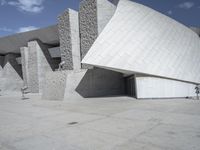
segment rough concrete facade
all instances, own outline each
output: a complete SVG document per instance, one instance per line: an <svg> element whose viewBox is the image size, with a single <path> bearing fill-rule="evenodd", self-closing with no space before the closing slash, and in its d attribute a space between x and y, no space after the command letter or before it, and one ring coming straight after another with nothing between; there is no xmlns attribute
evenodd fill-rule
<svg viewBox="0 0 200 150"><path fill-rule="evenodd" d="M45 81L42 94L42 99L53 100L63 100L65 91L66 83L66 72L64 71L57 71L53 72L47 72L45 77Z"/></svg>
<svg viewBox="0 0 200 150"><path fill-rule="evenodd" d="M98 29L98 33L99 35L110 20L114 14L116 9L116 5L114 4L117 4L117 1L112 1L114 2L107 0L97 0L97 17Z"/></svg>
<svg viewBox="0 0 200 150"><path fill-rule="evenodd" d="M33 93L37 93L41 92L42 88L42 87L44 84L44 80L46 71L52 71L52 70L47 60L42 51L42 50L37 41L30 41L32 42L28 42L28 51L29 49L28 56L28 87L30 92Z"/></svg>
<svg viewBox="0 0 200 150"><path fill-rule="evenodd" d="M84 0L80 2L79 15L80 28L81 46L81 58L82 60L87 53L98 36L104 28L109 21L113 15L115 11L116 7L111 1L107 0ZM93 68L92 67L88 65L84 64L83 63L82 68L89 69Z"/></svg>
<svg viewBox="0 0 200 150"><path fill-rule="evenodd" d="M65 100L80 97L84 98L89 97L93 97L108 96L125 95L124 79L122 74L108 70L97 68L92 69L76 71L72 71L67 73L67 77L65 95Z"/></svg>
<svg viewBox="0 0 200 150"><path fill-rule="evenodd" d="M15 92L20 91L20 90L23 85L22 74L21 65L18 64L16 60L17 57L19 57L19 55L13 54L8 54L8 55L0 57L2 64L0 67L0 88L4 94L4 92Z"/></svg>
<svg viewBox="0 0 200 150"><path fill-rule="evenodd" d="M24 86L28 86L28 47L22 47L20 48L21 58L22 70L23 76L23 80Z"/></svg>
<svg viewBox="0 0 200 150"><path fill-rule="evenodd" d="M64 61L65 61L64 69L68 70L77 69L77 68L80 69L80 46L79 29L79 25L78 12L74 11L75 10L68 9L61 15L58 18L59 23L58 24L59 34L60 42L61 60Z"/></svg>
<svg viewBox="0 0 200 150"><path fill-rule="evenodd" d="M86 54L94 42L98 35L98 31L97 16L97 0L84 0L80 2L79 15L80 28L81 46L81 58L83 59Z"/></svg>

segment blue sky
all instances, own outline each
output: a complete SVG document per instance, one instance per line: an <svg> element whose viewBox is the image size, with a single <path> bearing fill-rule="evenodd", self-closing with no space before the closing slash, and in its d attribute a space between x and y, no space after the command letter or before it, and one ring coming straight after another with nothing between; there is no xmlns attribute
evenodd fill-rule
<svg viewBox="0 0 200 150"><path fill-rule="evenodd" d="M67 8L71 8L77 10L78 10L80 0L0 0L0 36L4 36L12 34L19 32L22 32L38 28L45 27L51 25L56 24L57 20L57 16L61 13ZM200 0L134 0L137 2L146 5L167 15L188 26L193 26L200 27Z"/></svg>

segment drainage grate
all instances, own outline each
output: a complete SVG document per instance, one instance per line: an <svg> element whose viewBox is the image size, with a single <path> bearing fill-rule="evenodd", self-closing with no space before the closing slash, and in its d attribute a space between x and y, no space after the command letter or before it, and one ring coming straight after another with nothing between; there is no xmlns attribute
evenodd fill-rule
<svg viewBox="0 0 200 150"><path fill-rule="evenodd" d="M77 122L72 122L68 123L70 125L74 125L79 123Z"/></svg>

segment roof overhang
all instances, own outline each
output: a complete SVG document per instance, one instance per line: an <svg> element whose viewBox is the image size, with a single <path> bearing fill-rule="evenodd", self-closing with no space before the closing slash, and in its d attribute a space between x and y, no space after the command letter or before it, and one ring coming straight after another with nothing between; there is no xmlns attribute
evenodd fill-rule
<svg viewBox="0 0 200 150"><path fill-rule="evenodd" d="M35 30L27 32L19 33L12 35L11 35L4 37L0 37L0 54L15 53L19 53L20 51L20 47L22 47L27 46L27 42L38 39L44 43L47 44L59 44L59 38L58 29L57 25L53 25L48 27Z"/></svg>

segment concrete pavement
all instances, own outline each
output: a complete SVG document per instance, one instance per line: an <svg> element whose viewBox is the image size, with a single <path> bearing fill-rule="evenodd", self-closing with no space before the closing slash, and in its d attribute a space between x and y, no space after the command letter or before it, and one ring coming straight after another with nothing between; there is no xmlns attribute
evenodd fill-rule
<svg viewBox="0 0 200 150"><path fill-rule="evenodd" d="M160 100L136 100L132 98L124 97L100 98L94 98L71 101L52 101L42 100L36 95L29 95L27 100L21 100L21 96L13 95L8 96L0 96L0 150L134 150L199 150L200 144L200 101L196 100L182 99Z"/></svg>

